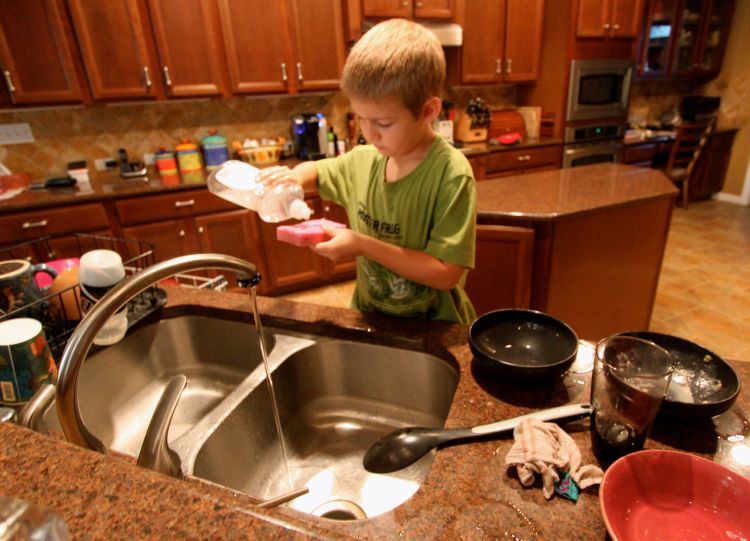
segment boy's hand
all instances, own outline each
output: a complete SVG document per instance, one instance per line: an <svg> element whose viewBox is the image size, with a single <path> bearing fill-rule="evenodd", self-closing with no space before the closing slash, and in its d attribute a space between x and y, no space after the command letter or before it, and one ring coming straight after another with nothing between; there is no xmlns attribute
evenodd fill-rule
<svg viewBox="0 0 750 541"><path fill-rule="evenodd" d="M334 229L322 227L329 239L309 247L318 254L335 262L351 259L361 255L360 240L360 234L355 232L350 229L338 228Z"/></svg>
<svg viewBox="0 0 750 541"><path fill-rule="evenodd" d="M299 184L300 182L293 170L286 166L272 166L261 170L258 176L261 182L267 186L272 187L282 184L289 183Z"/></svg>

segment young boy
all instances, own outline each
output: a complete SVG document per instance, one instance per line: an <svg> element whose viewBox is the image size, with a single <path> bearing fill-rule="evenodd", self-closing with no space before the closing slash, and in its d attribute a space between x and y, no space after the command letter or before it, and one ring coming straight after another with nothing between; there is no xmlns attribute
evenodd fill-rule
<svg viewBox="0 0 750 541"><path fill-rule="evenodd" d="M271 185L292 181L311 188L317 180L320 197L340 203L347 211L350 229L327 230L330 239L311 248L316 252L335 261L357 257L357 280L351 307L367 311L378 311L398 316L470 323L476 315L464 288L467 271L474 266L476 202L473 173L467 159L432 130L431 125L441 111L440 94L445 76L445 60L439 41L429 32L411 21L394 19L376 25L352 48L344 69L342 87L360 121L360 128L369 145L359 145L341 157L300 164L291 170L282 166L264 170L264 182Z"/></svg>

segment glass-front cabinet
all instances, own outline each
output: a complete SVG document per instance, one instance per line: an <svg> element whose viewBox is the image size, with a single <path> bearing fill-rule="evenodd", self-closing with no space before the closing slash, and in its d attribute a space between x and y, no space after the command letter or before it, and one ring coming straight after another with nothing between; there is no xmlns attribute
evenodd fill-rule
<svg viewBox="0 0 750 541"><path fill-rule="evenodd" d="M735 0L651 0L649 3L638 76L645 78L672 76L687 76L706 77L718 74L722 61Z"/></svg>

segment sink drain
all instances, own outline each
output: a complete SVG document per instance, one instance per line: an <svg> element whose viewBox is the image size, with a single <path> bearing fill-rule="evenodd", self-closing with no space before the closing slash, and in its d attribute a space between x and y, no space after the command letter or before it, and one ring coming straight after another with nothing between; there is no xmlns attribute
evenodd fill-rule
<svg viewBox="0 0 750 541"><path fill-rule="evenodd" d="M357 520L366 519L367 515L361 507L350 500L338 499L325 502L313 510L312 514L319 517L337 520Z"/></svg>

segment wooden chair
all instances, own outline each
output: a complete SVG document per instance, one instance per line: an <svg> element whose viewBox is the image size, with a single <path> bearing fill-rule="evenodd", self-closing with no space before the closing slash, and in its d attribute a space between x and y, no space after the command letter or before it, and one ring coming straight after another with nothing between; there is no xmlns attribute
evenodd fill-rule
<svg viewBox="0 0 750 541"><path fill-rule="evenodd" d="M714 127L714 119L704 121L681 124L677 129L676 135L669 154L665 172L676 185L682 190L682 207L687 208L689 204L689 183L696 163Z"/></svg>

